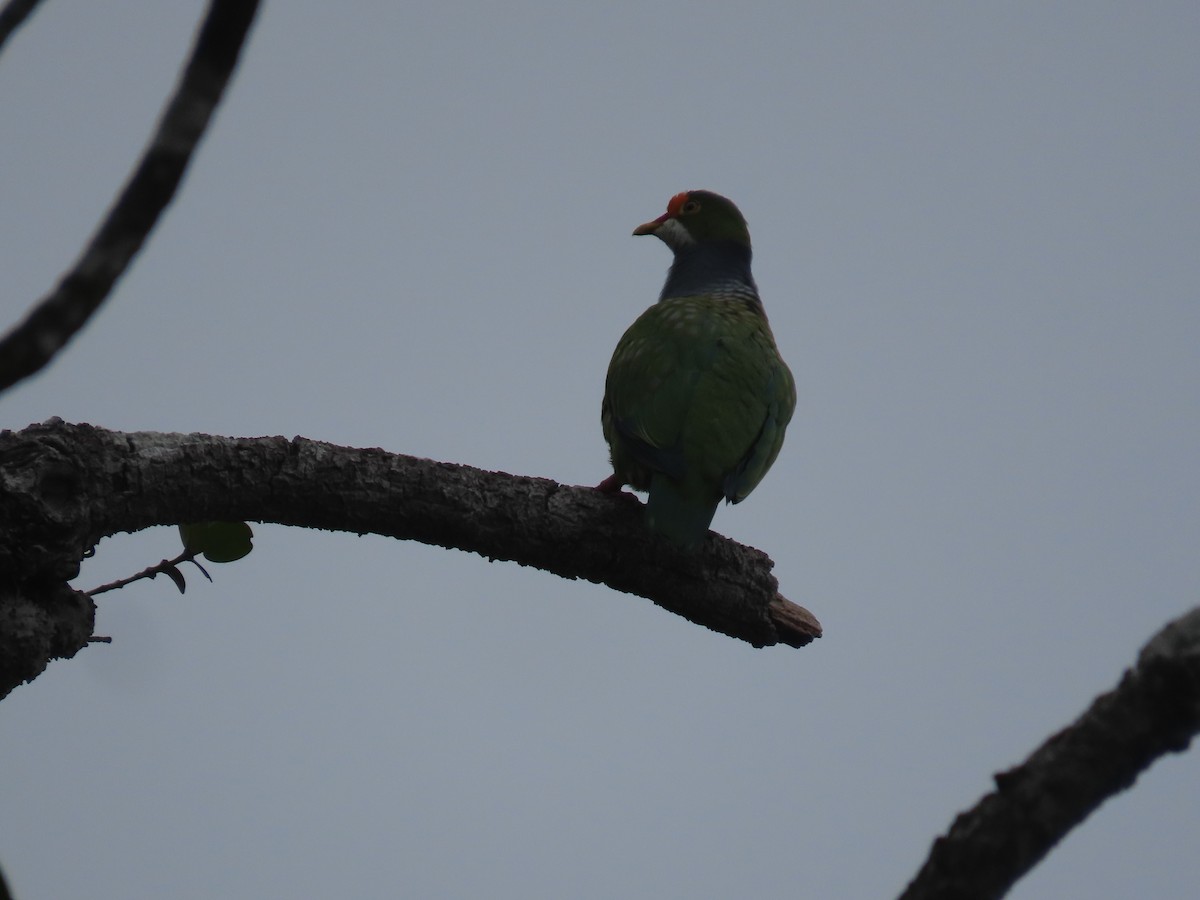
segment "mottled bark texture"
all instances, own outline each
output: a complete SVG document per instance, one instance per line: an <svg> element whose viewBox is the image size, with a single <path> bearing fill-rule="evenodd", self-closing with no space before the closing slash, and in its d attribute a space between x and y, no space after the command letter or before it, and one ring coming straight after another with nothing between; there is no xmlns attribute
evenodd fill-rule
<svg viewBox="0 0 1200 900"><path fill-rule="evenodd" d="M157 525L214 520L246 520L411 539L541 568L567 578L583 578L645 597L687 619L758 646L782 643L800 647L821 634L813 615L779 596L770 559L758 551L712 535L699 553L689 554L646 532L636 500L544 479L511 475L368 449L352 449L300 438L228 438L197 434L121 433L54 420L0 436L0 621L32 622L28 608L42 609L41 628L24 627L19 644L9 645L10 632L0 627L1 692L39 673L50 657L73 655L91 633L92 603L65 587L83 557L101 537Z"/></svg>
<svg viewBox="0 0 1200 900"><path fill-rule="evenodd" d="M996 788L972 809L958 816L947 833L935 842L927 861L900 900L987 900L1004 896L1017 880L1041 860L1068 831L1080 823L1106 799L1132 786L1138 775L1165 753L1185 751L1200 727L1200 607L1164 627L1144 648L1135 667L1126 672L1115 689L1101 696L1070 726L1051 737L1021 765L995 776Z"/></svg>

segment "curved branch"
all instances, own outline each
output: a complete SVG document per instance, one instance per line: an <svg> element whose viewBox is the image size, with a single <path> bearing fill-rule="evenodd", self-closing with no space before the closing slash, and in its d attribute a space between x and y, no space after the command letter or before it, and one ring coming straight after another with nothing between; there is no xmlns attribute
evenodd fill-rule
<svg viewBox="0 0 1200 900"><path fill-rule="evenodd" d="M1115 689L1097 698L1086 712L1065 729L1052 736L1021 765L995 776L997 789L983 798L974 808L958 816L947 833L936 840L925 865L903 893L900 900L958 900L1002 897L1019 878L1039 862L1062 838L1108 798L1132 786L1138 775L1165 753L1185 751L1200 728L1200 611L1198 607L1165 627L1146 644L1134 669L1126 672Z"/></svg>
<svg viewBox="0 0 1200 900"><path fill-rule="evenodd" d="M0 583L58 585L77 574L79 560L102 536L180 522L247 520L410 539L537 567L569 579L582 578L644 597L694 622L760 647L780 643L799 647L821 635L820 625L810 613L781 597L766 554L713 534L696 554L683 551L645 531L637 500L540 478L517 476L368 449L355 449L299 438L226 438L199 434L121 433L53 420L18 432L0 432Z"/></svg>
<svg viewBox="0 0 1200 900"><path fill-rule="evenodd" d="M258 5L257 0L213 0L181 79L140 162L98 231L73 267L16 328L0 341L0 392L44 367L99 307L139 251L180 184L191 157L208 124L230 78Z"/></svg>
<svg viewBox="0 0 1200 900"><path fill-rule="evenodd" d="M11 0L0 11L0 50L11 35L37 7L41 0Z"/></svg>

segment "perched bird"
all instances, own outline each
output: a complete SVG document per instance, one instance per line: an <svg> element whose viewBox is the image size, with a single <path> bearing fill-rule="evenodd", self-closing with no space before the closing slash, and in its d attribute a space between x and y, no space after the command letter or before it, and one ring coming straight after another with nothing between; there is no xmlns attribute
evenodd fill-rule
<svg viewBox="0 0 1200 900"><path fill-rule="evenodd" d="M635 229L633 235L655 234L675 253L658 302L643 313L622 336L609 365L601 413L603 432L609 446L614 473L599 488L614 491L626 484L649 493L646 512L648 526L688 549L704 538L721 498L737 504L755 488L778 456L797 398L792 374L780 357L751 273L751 245L746 221L731 201L710 191L696 190L675 194L663 215Z"/></svg>

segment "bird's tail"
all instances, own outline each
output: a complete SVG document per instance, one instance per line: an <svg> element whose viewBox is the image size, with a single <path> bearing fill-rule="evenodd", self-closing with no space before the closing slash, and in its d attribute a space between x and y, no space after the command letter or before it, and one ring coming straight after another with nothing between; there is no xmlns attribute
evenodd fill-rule
<svg viewBox="0 0 1200 900"><path fill-rule="evenodd" d="M655 473L652 477L646 511L647 522L649 527L685 549L693 549L702 541L708 530L720 499L713 499L706 495L697 495L686 490L686 485L672 479L661 473Z"/></svg>

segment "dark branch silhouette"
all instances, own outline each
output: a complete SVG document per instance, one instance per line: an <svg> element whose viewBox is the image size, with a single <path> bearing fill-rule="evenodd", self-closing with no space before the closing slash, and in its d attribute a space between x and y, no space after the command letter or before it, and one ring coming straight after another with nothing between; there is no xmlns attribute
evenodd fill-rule
<svg viewBox="0 0 1200 900"><path fill-rule="evenodd" d="M249 520L411 539L546 569L565 578L583 578L650 599L689 620L759 646L782 643L800 647L822 634L812 613L778 595L769 557L711 533L698 553L685 552L645 531L637 502L591 489L383 452L341 447L300 438L226 438L197 434L119 433L53 420L18 433L0 432L0 697L41 672L52 658L67 658L94 640L94 600L69 584L100 537L167 523ZM1114 690L1099 697L1077 721L1049 739L1020 766L995 776L996 790L954 820L901 900L971 900L1000 897L1107 798L1128 788L1159 756L1185 750L1200 727L1200 612L1199 608L1170 624L1151 640ZM142 159L107 217L71 271L0 344L0 391L44 367L99 307L140 249L173 195L232 74L258 5L254 0L213 0L177 89ZM36 7L38 0L12 0L0 10L0 48ZM150 568L135 578L169 572L182 556ZM9 895L0 875L0 900Z"/></svg>
<svg viewBox="0 0 1200 900"><path fill-rule="evenodd" d="M299 438L228 438L199 434L121 433L54 420L16 432L0 432L0 580L16 586L21 603L43 605L53 596L76 623L65 642L45 639L38 652L71 656L91 633L92 601L66 585L99 538L158 525L208 521L256 521L410 539L537 567L570 579L582 578L644 597L696 623L760 647L780 643L800 647L821 635L820 625L809 612L779 596L771 560L761 552L711 533L698 553L683 551L645 529L640 504L630 495L610 495L597 490L368 449L355 449ZM20 661L20 648L0 647L10 671L0 674L0 694L41 671L49 657ZM0 589L0 620L11 615L11 599ZM46 626L61 636L65 625L55 620Z"/></svg>
<svg viewBox="0 0 1200 900"><path fill-rule="evenodd" d="M1198 607L1165 627L1145 645L1134 668L1126 672L1115 689L1097 698L1073 724L1051 737L1021 765L995 776L996 790L984 797L975 807L957 817L947 834L937 839L923 867L900 900L984 900L1002 897L1015 882L1039 862L1061 839L1108 798L1132 786L1139 774L1164 754L1185 751L1200 728L1200 611Z"/></svg>
<svg viewBox="0 0 1200 900"><path fill-rule="evenodd" d="M132 261L177 190L193 152L205 130L231 76L258 4L256 0L213 0L189 60L146 151L108 215L71 270L0 343L0 392L43 368L95 312ZM12 31L34 4L11 4L3 10L6 16L14 6L25 7L13 13ZM7 35L0 29L0 41Z"/></svg>
<svg viewBox="0 0 1200 900"><path fill-rule="evenodd" d="M0 11L0 51L12 34L38 6L40 0L11 0Z"/></svg>

